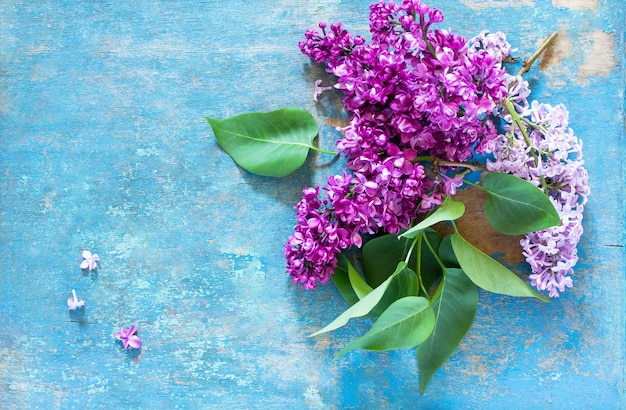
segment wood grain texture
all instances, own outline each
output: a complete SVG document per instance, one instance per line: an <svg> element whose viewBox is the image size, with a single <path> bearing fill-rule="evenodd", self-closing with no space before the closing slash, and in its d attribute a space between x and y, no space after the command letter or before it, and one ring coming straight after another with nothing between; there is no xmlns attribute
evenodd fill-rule
<svg viewBox="0 0 626 410"><path fill-rule="evenodd" d="M0 407L11 409L56 408L436 408L440 409L543 408L624 408L625 199L624 110L624 7L621 0L439 1L447 26L467 36L484 29L506 31L509 41L525 55L553 31L560 31L558 46L527 75L536 98L551 104L566 103L572 126L583 140L592 193L586 213L574 288L550 304L481 293L476 323L449 363L436 373L426 394L419 396L414 354L411 350L385 353L353 352L336 362L332 356L366 327L361 323L312 340L306 336L332 320L344 307L340 297L330 285L309 293L290 283L283 271L282 247L294 223L294 208L303 187L321 183L342 164L312 154L302 170L280 180L250 176L221 151L202 116L219 118L243 112L293 106L311 110L322 125L319 145L332 148L336 125L346 120L335 95L325 95L318 106L311 99L315 79L328 77L299 53L297 42L319 21L344 21L348 28L366 34L369 0L296 2L284 0L234 1L113 1L75 2L7 0L0 4ZM127 353L116 343L112 333L134 323L145 343L140 353ZM65 302L72 288L86 301L84 323L71 322ZM99 254L102 262L97 274L83 274L79 268L83 248ZM492 253L495 237L479 232ZM509 265L521 269L519 258L506 254Z"/></svg>

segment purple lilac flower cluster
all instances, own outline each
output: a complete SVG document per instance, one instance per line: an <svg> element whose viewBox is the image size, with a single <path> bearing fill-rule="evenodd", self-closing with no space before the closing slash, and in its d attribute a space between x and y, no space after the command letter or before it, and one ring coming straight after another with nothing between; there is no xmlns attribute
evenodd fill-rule
<svg viewBox="0 0 626 410"><path fill-rule="evenodd" d="M498 107L498 102L507 96L507 75L502 66L503 56L509 52L508 43L482 34L482 40L470 44L465 38L447 31L431 28L432 24L443 22L443 13L416 0L406 0L399 4L381 1L370 7L371 44L345 30L340 23L319 25L320 31L308 30L300 47L302 52L337 77L336 88L342 90L344 106L351 112L351 120L337 146L347 160L348 173L330 177L325 188L307 188L297 208L297 225L285 248L287 272L307 290L328 281L337 263L337 254L343 249L363 244L361 235L382 231L397 234L420 214L441 204L446 195L453 195L461 184L460 178L448 174L455 170L437 166L426 168L424 163L436 158L446 161L463 162L476 153L491 152L498 134L490 116ZM316 82L316 90L324 90Z"/></svg>
<svg viewBox="0 0 626 410"><path fill-rule="evenodd" d="M501 141L494 153L495 160L486 162L489 170L511 173L529 181L546 190L561 218L561 225L527 234L521 241L525 258L532 270L531 283L539 289L548 291L550 297L557 297L568 287L572 287L573 266L578 262L577 245L583 232L582 223L584 206L589 195L588 176L582 157L582 143L574 134L568 123L568 111L564 105L552 106L534 101L529 105L526 99L530 92L527 88L528 84L519 78L511 78L515 93L516 108L524 121L513 124L513 119L510 115L503 118L509 122L506 135L500 135Z"/></svg>

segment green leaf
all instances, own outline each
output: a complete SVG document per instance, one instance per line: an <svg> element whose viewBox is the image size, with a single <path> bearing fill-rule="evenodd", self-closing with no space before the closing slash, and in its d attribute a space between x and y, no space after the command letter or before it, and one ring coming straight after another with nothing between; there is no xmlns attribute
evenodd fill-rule
<svg viewBox="0 0 626 410"><path fill-rule="evenodd" d="M416 225L399 236L406 238L413 238L423 231L427 228L440 222L450 220L455 220L461 217L465 211L465 207L464 203L455 201L448 197L446 197L444 201L433 213Z"/></svg>
<svg viewBox="0 0 626 410"><path fill-rule="evenodd" d="M451 268L446 270L446 272L442 281L432 302L432 307L436 320L434 329L430 336L416 349L416 354L418 363L420 392L424 393L427 385L435 371L451 356L471 326L474 319L478 302L478 293L477 288L464 273L461 269Z"/></svg>
<svg viewBox="0 0 626 410"><path fill-rule="evenodd" d="M377 318L392 304L396 301L407 296L418 296L420 288L418 278L415 272L406 266L401 270L395 274L381 299L368 315L365 316L369 318L372 317Z"/></svg>
<svg viewBox="0 0 626 410"><path fill-rule="evenodd" d="M466 241L459 233L454 233L451 238L452 247L457 258L461 268L470 279L478 286L493 293L523 297L534 297L547 302L548 299L533 290L529 285L507 268Z"/></svg>
<svg viewBox="0 0 626 410"><path fill-rule="evenodd" d="M350 306L355 304L359 299L351 285L348 273L348 268L351 264L347 258L342 252L338 256L338 261L337 266L335 269L335 273L330 277L342 296Z"/></svg>
<svg viewBox="0 0 626 410"><path fill-rule="evenodd" d="M422 234L421 254L420 263L420 275L425 289L429 289L442 275L442 269L436 257L436 253L437 253L442 241L441 235L433 229L427 228ZM435 255L426 244L427 239L435 252Z"/></svg>
<svg viewBox="0 0 626 410"><path fill-rule="evenodd" d="M362 317L370 313L383 297L391 281L407 266L404 262L398 263L396 271L385 281L362 299L357 302L345 311L328 325L322 329L308 336L311 337L316 336L320 334L335 330L347 324L350 319L355 318Z"/></svg>
<svg viewBox="0 0 626 410"><path fill-rule="evenodd" d="M234 160L241 167L252 173L265 176L280 177L289 175L301 166L305 161L312 142L318 133L318 126L312 115L305 110L294 108L284 108L270 112L245 113L224 119L205 118L211 126L219 144Z"/></svg>
<svg viewBox="0 0 626 410"><path fill-rule="evenodd" d="M375 288L385 281L396 269L399 261L404 261L412 241L404 238L398 239L396 235L387 234L370 240L363 246L362 255L362 267L365 278L370 286ZM415 266L416 260L413 254L409 262L409 266Z"/></svg>
<svg viewBox="0 0 626 410"><path fill-rule="evenodd" d="M426 340L433 330L435 323L435 315L427 299L422 297L408 296L394 302L380 317L366 334L348 344L335 358L339 358L350 351L359 348L370 350L387 350L409 348L417 345Z"/></svg>
<svg viewBox="0 0 626 410"><path fill-rule="evenodd" d="M439 247L438 251L438 255L440 259L445 266L449 268L460 268L459 264L451 244L451 239L452 235L446 235L442 240Z"/></svg>
<svg viewBox="0 0 626 410"><path fill-rule="evenodd" d="M348 274L351 286L358 298L361 299L371 292L373 290L365 281L359 274L353 266L352 264L348 264Z"/></svg>
<svg viewBox="0 0 626 410"><path fill-rule="evenodd" d="M400 238L394 235L388 234L373 239L369 241L364 245L362 253L362 262L363 272L368 284L374 287L377 286L389 277L394 271L398 261L405 260L413 239ZM425 287L428 288L439 278L442 272L440 267L435 257L422 239L421 252L421 277ZM419 234L428 239L433 248L437 251L441 238L439 233L427 227L426 230ZM417 270L417 257L418 251L414 249L408 263L415 273Z"/></svg>
<svg viewBox="0 0 626 410"><path fill-rule="evenodd" d="M502 173L489 173L483 180L482 187L488 194L484 209L486 217L492 226L499 232L510 235L519 235L537 231L560 224L560 217L554 206L544 192L533 184L514 175Z"/></svg>

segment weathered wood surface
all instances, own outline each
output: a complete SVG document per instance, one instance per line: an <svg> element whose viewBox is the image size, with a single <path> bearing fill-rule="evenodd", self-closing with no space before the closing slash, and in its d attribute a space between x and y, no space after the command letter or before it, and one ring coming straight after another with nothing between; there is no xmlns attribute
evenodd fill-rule
<svg viewBox="0 0 626 410"><path fill-rule="evenodd" d="M624 199L624 6L622 0L466 0L437 2L447 18L444 25L466 35L501 29L521 52L530 53L551 31L560 30L558 43L529 74L537 99L553 104L567 103L572 126L583 139L592 190L574 288L551 304L482 294L476 323L451 360L435 375L425 396L417 394L417 373L412 350L384 353L355 352L336 362L331 357L362 328L357 325L314 340L306 336L335 317L344 305L331 285L310 293L292 285L283 272L282 247L294 222L293 209L302 187L324 181L340 164L320 168L327 160L312 155L305 168L282 180L254 177L241 170L218 147L203 116L222 117L247 111L296 106L311 110L323 122L321 145L329 148L337 136L325 114L340 114L331 95L319 107L311 100L313 81L325 74L298 53L297 43L305 30L321 20L344 21L348 28L365 34L369 1L99 1L79 2L3 0L0 5L0 407L5 408L484 408L621 408L624 403ZM127 354L111 336L120 327L136 324L145 343L140 354ZM72 287L87 301L84 323L70 322L65 300ZM100 254L101 267L96 275L83 275L78 267L82 248Z"/></svg>

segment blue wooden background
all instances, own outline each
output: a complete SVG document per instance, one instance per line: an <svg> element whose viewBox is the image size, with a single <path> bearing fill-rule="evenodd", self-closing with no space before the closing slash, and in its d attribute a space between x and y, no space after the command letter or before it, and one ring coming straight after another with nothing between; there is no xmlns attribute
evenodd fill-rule
<svg viewBox="0 0 626 410"><path fill-rule="evenodd" d="M345 306L332 285L308 293L291 284L283 270L282 247L294 223L294 209L302 187L320 182L342 165L312 154L304 168L282 180L251 176L237 167L218 146L203 116L223 117L243 112L295 106L311 110L322 124L320 146L331 148L340 113L337 96L327 95L318 106L311 99L314 80L328 77L299 53L297 42L319 21L343 21L349 29L366 34L369 0L147 1L2 1L0 8L0 407L10 409L55 408L396 408L479 409L502 408L605 409L624 408L625 313L624 190L624 4L622 0L433 0L447 18L443 25L470 37L483 29L506 31L512 44L527 55L553 30L561 33L557 44L528 75L538 100L552 104L567 103L572 126L583 139L592 192L586 214L574 289L549 304L482 293L476 323L448 364L435 374L427 393L419 396L415 361L412 350L385 353L355 352L336 362L332 355L367 327L357 323L328 336L307 339L307 335L333 319ZM125 352L112 336L116 330L135 323L144 342L141 352ZM72 288L87 302L82 324L72 321L65 302ZM83 248L101 255L98 274L83 274L79 268Z"/></svg>

